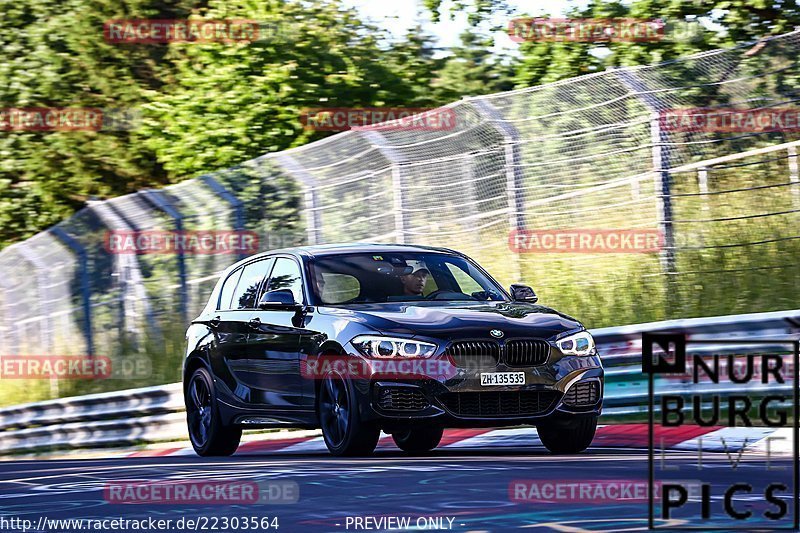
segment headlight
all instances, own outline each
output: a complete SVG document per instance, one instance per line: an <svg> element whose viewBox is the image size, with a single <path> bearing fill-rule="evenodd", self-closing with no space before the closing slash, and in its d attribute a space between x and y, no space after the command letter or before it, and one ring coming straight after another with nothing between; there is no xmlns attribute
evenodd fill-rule
<svg viewBox="0 0 800 533"><path fill-rule="evenodd" d="M595 352L595 344L591 334L587 331L581 331L581 332L574 334L556 341L556 344L561 352L566 355L575 355L584 356L593 355Z"/></svg>
<svg viewBox="0 0 800 533"><path fill-rule="evenodd" d="M434 344L416 341L408 339L364 335L354 338L350 343L355 347L363 354L370 357L383 358L408 357L419 357L426 358L432 356L436 350L436 345Z"/></svg>

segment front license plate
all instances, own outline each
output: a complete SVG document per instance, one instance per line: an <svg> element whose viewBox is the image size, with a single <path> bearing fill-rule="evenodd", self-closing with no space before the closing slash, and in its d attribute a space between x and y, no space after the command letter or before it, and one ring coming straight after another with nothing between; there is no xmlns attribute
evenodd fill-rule
<svg viewBox="0 0 800 533"><path fill-rule="evenodd" d="M522 385L525 384L525 372L497 372L495 373L481 373L480 376L482 386Z"/></svg>

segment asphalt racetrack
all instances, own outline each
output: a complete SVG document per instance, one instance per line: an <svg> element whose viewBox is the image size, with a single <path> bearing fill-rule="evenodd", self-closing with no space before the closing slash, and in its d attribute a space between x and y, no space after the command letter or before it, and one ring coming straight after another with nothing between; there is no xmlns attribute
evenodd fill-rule
<svg viewBox="0 0 800 533"><path fill-rule="evenodd" d="M373 457L353 459L334 458L319 452L284 455L266 453L219 459L205 459L189 456L70 460L29 460L0 463L0 507L3 519L28 519L34 524L29 531L75 531L79 529L51 522L58 519L184 519L183 530L173 525L166 531L183 531L188 519L198 519L193 530L218 531L253 531L232 519L277 518L278 531L395 531L399 530L500 531L522 528L528 531L642 531L647 529L647 499L620 500L598 499L522 501L510 489L514 482L567 482L575 480L647 482L647 450L591 449L579 456L553 456L539 446L508 449L438 450L425 457L410 458L395 450L379 449ZM112 503L108 497L108 485L134 480L232 480L297 484L296 501L289 503L240 504ZM779 479L787 480L791 489L791 459L773 457L768 470L762 458L745 453L734 470L730 467L737 454L704 454L702 471L698 471L696 453L668 451L665 460L675 470L663 473L667 478L712 480L712 513L719 518L723 488L744 478L756 487ZM769 507L760 493L743 503L759 515ZM656 526L692 526L691 519L656 522ZM790 510L781 525L792 524L791 492L784 496ZM391 517L410 520L410 528L397 528L399 522L378 520ZM11 522L0 523L2 531L20 531ZM220 520L226 516L231 520L223 530Z"/></svg>

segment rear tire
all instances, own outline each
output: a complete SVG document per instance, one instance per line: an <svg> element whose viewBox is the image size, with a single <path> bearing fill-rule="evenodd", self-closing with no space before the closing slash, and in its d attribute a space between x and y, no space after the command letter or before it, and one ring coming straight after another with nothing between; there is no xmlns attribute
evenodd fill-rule
<svg viewBox="0 0 800 533"><path fill-rule="evenodd" d="M545 424L537 427L538 434L545 447L551 452L555 454L576 454L581 452L589 447L594 437L596 431L598 419L596 416L580 417L578 420L568 425Z"/></svg>
<svg viewBox="0 0 800 533"><path fill-rule="evenodd" d="M409 454L423 454L431 451L436 448L439 444L443 435L443 428L439 427L419 427L393 433L392 436L395 443L400 449Z"/></svg>
<svg viewBox="0 0 800 533"><path fill-rule="evenodd" d="M185 390L185 399L188 431L193 448L198 455L203 457L220 456L231 456L237 449L241 440L242 430L240 426L222 424L212 377L206 368L202 367L194 371Z"/></svg>
<svg viewBox="0 0 800 533"><path fill-rule="evenodd" d="M335 456L367 456L372 454L379 440L380 430L375 424L370 424L361 420L356 399L356 392L351 382L336 372L331 371L326 374L322 381L318 396L318 410L324 441L331 454Z"/></svg>

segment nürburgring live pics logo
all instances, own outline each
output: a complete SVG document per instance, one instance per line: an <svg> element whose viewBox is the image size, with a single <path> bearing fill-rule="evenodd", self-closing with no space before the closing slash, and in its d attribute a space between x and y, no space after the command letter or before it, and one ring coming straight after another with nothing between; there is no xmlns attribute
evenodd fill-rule
<svg viewBox="0 0 800 533"><path fill-rule="evenodd" d="M649 453L649 528L658 529L656 522L666 524L672 519L682 519L682 530L773 530L798 528L798 367L800 341L792 339L748 340L714 339L688 340L684 334L662 333L644 333L642 341L642 371L648 375ZM663 444L664 429L692 432L697 435L688 455L679 453L666 456ZM770 439L793 442L790 468L787 460L771 457ZM703 433L713 429L728 437L719 437L716 451L724 451L711 460L704 452ZM699 494L678 480L704 473L709 479L699 482ZM761 436L785 431L782 437L766 437L766 453L760 448L750 449ZM656 446L660 446L657 460L654 453ZM653 487L660 487L658 500Z"/></svg>

